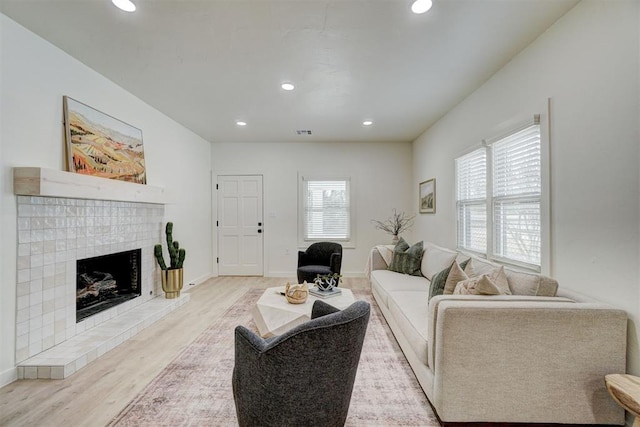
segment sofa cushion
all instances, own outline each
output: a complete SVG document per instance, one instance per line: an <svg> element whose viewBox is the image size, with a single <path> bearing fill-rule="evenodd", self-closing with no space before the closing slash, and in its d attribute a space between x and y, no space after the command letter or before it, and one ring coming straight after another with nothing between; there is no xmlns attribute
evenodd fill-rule
<svg viewBox="0 0 640 427"><path fill-rule="evenodd" d="M464 253L460 252L458 252L456 257L456 261L460 266L464 262L466 267L467 262L471 259L470 256ZM465 268L463 267L462 267L463 269Z"/></svg>
<svg viewBox="0 0 640 427"><path fill-rule="evenodd" d="M306 265L297 268L298 272L303 273L303 277L307 276L311 276L315 279L318 275L331 275L334 273L329 266L317 265Z"/></svg>
<svg viewBox="0 0 640 427"><path fill-rule="evenodd" d="M493 283L497 286L501 294L505 294L508 295L512 294L508 282L504 267L500 266L499 268L494 270L489 274L486 275L491 281Z"/></svg>
<svg viewBox="0 0 640 427"><path fill-rule="evenodd" d="M446 280L444 289L442 294L448 295L453 294L457 284L462 281L464 281L470 277L464 272L464 266L460 265L456 260L453 264ZM467 264L469 261L467 259Z"/></svg>
<svg viewBox="0 0 640 427"><path fill-rule="evenodd" d="M411 247L410 246L404 239L405 238L400 237L393 249L393 252L404 252Z"/></svg>
<svg viewBox="0 0 640 427"><path fill-rule="evenodd" d="M407 243L402 238L393 250L393 258L388 269L395 272L417 276L422 275L420 270L423 253L423 242L421 241L410 247L409 248Z"/></svg>
<svg viewBox="0 0 640 427"><path fill-rule="evenodd" d="M430 282L429 293L429 300L436 295L440 295L444 294L445 285L452 269L453 265L458 265L455 261L449 267L444 269L433 276Z"/></svg>
<svg viewBox="0 0 640 427"><path fill-rule="evenodd" d="M463 269L463 270L468 276L469 277L473 276L473 264L472 259L469 259L466 266Z"/></svg>
<svg viewBox="0 0 640 427"><path fill-rule="evenodd" d="M390 291L418 291L425 292L428 296L429 286L429 281L425 278L421 276L412 276L386 270L374 270L371 274L371 282L372 288L380 297L382 303L388 306L387 298Z"/></svg>
<svg viewBox="0 0 640 427"><path fill-rule="evenodd" d="M496 263L491 262L485 259L473 257L468 264L464 270L466 274L470 277L476 276L480 276L484 274L490 274L496 269L501 267L501 265Z"/></svg>
<svg viewBox="0 0 640 427"><path fill-rule="evenodd" d="M558 283L556 280L546 276L534 273L521 272L508 269L505 270L509 285L514 295L556 296L558 287Z"/></svg>
<svg viewBox="0 0 640 427"><path fill-rule="evenodd" d="M425 249L422 261L421 269L423 277L424 276L431 281L433 275L451 266L457 255L458 252L443 248L428 242L425 245Z"/></svg>
<svg viewBox="0 0 640 427"><path fill-rule="evenodd" d="M517 271L507 268L506 267L505 272L510 291L514 295L545 296L555 296L558 288L558 283L555 279L536 273ZM479 276L483 274L490 274L502 265L494 263L482 258L472 257L468 265L464 270L468 277Z"/></svg>
<svg viewBox="0 0 640 427"><path fill-rule="evenodd" d="M428 290L422 291L394 291L389 293L388 306L390 313L409 342L411 347L421 362L427 364L428 347L427 343L428 329Z"/></svg>

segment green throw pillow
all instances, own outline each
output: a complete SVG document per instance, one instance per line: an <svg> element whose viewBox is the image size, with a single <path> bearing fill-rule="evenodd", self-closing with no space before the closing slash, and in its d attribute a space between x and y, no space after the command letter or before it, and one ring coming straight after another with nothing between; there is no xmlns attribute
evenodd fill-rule
<svg viewBox="0 0 640 427"><path fill-rule="evenodd" d="M463 270L465 269L468 264L471 260L471 258L468 258L468 259L459 264L460 269Z"/></svg>
<svg viewBox="0 0 640 427"><path fill-rule="evenodd" d="M400 237L398 242L395 246L393 250L393 253L403 253L410 249L410 245L401 237Z"/></svg>
<svg viewBox="0 0 640 427"><path fill-rule="evenodd" d="M424 250L422 241L415 244L411 247L401 238L397 245L394 248L392 261L388 268L388 270L410 275L421 276L421 263Z"/></svg>
<svg viewBox="0 0 640 427"><path fill-rule="evenodd" d="M443 295L446 282L448 276L451 270L453 264L452 262L451 266L439 272L432 277L430 284L429 294L428 301L430 301L433 296L439 295Z"/></svg>

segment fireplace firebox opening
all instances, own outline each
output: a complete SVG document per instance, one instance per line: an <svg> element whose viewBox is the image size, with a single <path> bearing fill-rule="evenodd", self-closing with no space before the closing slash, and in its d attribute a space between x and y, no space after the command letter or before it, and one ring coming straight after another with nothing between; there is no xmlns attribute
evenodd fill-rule
<svg viewBox="0 0 640 427"><path fill-rule="evenodd" d="M141 278L140 265L141 249L84 259L77 261L76 286L76 323L107 309L128 301L141 295Z"/></svg>

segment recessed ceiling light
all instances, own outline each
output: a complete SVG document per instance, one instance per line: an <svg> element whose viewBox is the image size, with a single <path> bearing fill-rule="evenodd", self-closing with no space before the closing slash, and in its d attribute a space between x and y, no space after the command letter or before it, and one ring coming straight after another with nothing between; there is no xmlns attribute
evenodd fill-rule
<svg viewBox="0 0 640 427"><path fill-rule="evenodd" d="M112 2L115 6L124 11L129 12L133 12L137 9L135 5L132 1L128 0L112 0Z"/></svg>
<svg viewBox="0 0 640 427"><path fill-rule="evenodd" d="M291 91L295 89L295 86L291 83L284 83L280 85L282 89L287 91Z"/></svg>
<svg viewBox="0 0 640 427"><path fill-rule="evenodd" d="M366 120L361 123L365 126L371 126L373 123L374 122L370 120Z"/></svg>
<svg viewBox="0 0 640 427"><path fill-rule="evenodd" d="M421 14L427 12L432 6L433 5L432 0L415 0L412 5L411 8L412 12L416 14Z"/></svg>
<svg viewBox="0 0 640 427"><path fill-rule="evenodd" d="M247 124L246 122L242 121L236 121L236 125L241 126L246 126Z"/></svg>

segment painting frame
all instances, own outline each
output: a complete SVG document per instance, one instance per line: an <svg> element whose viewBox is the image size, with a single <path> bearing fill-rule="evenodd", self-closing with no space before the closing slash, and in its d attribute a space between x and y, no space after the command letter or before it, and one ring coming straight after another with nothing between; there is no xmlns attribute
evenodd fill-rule
<svg viewBox="0 0 640 427"><path fill-rule="evenodd" d="M141 184L147 184L142 130L68 96L63 96L63 107L67 170L76 173Z"/></svg>
<svg viewBox="0 0 640 427"><path fill-rule="evenodd" d="M422 214L436 214L436 178L432 178L419 183L419 195L418 200L419 212Z"/></svg>

